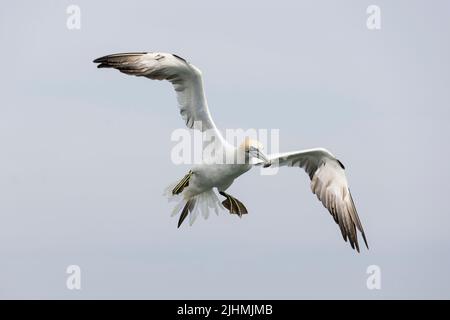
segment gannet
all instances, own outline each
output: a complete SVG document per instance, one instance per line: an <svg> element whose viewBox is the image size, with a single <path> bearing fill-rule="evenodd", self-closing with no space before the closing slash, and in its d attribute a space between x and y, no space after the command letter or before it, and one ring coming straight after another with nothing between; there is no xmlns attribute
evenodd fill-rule
<svg viewBox="0 0 450 320"><path fill-rule="evenodd" d="M174 87L179 105L180 113L188 128L196 130L212 132L216 142L215 147L225 155L234 159L243 154L243 161L234 163L222 162L206 162L196 165L179 181L169 186L167 192L170 199L179 199L172 215L180 213L178 229L188 215L191 226L200 212L206 220L210 210L217 212L224 207L232 214L241 216L249 212L242 202L225 192L237 178L255 166L286 166L303 168L309 176L311 190L328 210L338 225L345 241L349 240L351 247L359 252L358 229L368 249L367 240L349 189L344 166L332 153L325 149L319 148L267 155L263 152L263 146L257 141L247 137L239 146L234 146L226 141L214 123L209 110L203 87L202 73L198 68L176 54L149 52L136 52L107 55L94 60L98 68L114 68L128 75L140 76L158 80L168 80ZM221 203L214 189L225 198Z"/></svg>

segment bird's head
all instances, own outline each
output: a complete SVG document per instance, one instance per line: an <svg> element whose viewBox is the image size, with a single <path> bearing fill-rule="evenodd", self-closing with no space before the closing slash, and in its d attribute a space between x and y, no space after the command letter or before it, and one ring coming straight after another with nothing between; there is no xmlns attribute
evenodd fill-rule
<svg viewBox="0 0 450 320"><path fill-rule="evenodd" d="M240 148L244 153L247 160L251 160L249 159L254 158L261 160L264 164L264 167L267 167L271 165L270 161L267 157L263 151L264 149L263 145L258 141L250 138L248 137L247 136L241 145Z"/></svg>

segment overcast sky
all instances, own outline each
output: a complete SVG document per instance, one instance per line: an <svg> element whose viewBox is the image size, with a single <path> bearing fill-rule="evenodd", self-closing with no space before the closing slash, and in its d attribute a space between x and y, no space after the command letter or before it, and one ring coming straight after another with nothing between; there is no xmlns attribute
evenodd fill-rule
<svg viewBox="0 0 450 320"><path fill-rule="evenodd" d="M0 298L272 298L450 298L450 211L447 202L450 180L448 140L450 133L450 5L448 1L234 1L44 1L10 1L0 12L1 67L0 80ZM188 165L175 166L170 159L172 130L183 127L172 88L168 83L126 76L111 70L97 70L91 60L105 54L131 51L175 52L202 69L211 113L219 128L257 128L280 129L281 151L318 147L328 148L347 166L346 174L371 247L357 255L342 238L335 222L310 191L308 175L296 168L283 168L276 176L262 177L257 169L238 179L228 192L245 203L250 213L242 219L225 213L176 229L177 218L169 218L173 206L161 195L165 186L187 173ZM373 3L381 7L381 30L366 29L366 8ZM381 269L381 290L366 289L366 268L376 264ZM66 289L67 265L78 265L81 269L81 290ZM68 30L66 8L73 3L81 9L81 30Z"/></svg>

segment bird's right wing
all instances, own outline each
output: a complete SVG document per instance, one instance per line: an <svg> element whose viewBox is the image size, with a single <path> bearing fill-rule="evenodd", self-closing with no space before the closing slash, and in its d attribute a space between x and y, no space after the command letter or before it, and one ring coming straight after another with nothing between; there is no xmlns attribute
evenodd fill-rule
<svg viewBox="0 0 450 320"><path fill-rule="evenodd" d="M311 180L311 190L328 210L340 228L343 237L345 241L349 240L352 247L359 251L357 230L359 230L367 247L368 247L366 237L348 186L343 164L324 148L311 149L277 154L268 155L269 160L273 166L287 166L303 168L309 176Z"/></svg>
<svg viewBox="0 0 450 320"><path fill-rule="evenodd" d="M122 53L109 55L95 59L93 63L99 63L98 68L114 68L128 75L143 76L150 79L163 80L167 80L171 82L176 92L180 110L180 113L188 128L197 129L202 131L209 130L215 130L214 135L223 141L222 137L215 125L211 117L204 92L202 76L201 71L193 65L177 55L166 53L146 52L148 53Z"/></svg>

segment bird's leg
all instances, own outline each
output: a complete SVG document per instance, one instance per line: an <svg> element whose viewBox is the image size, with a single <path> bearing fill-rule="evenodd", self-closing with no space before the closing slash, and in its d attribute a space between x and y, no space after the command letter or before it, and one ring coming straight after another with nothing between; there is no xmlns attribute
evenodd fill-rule
<svg viewBox="0 0 450 320"><path fill-rule="evenodd" d="M227 198L221 203L223 204L225 208L229 210L230 214L237 214L241 218L243 214L247 214L248 212L246 208L241 201L222 191L219 191L220 194Z"/></svg>
<svg viewBox="0 0 450 320"><path fill-rule="evenodd" d="M189 171L187 175L185 175L181 181L173 188L172 193L174 195L180 194L184 189L185 187L189 186L189 180L192 175L193 171Z"/></svg>

